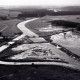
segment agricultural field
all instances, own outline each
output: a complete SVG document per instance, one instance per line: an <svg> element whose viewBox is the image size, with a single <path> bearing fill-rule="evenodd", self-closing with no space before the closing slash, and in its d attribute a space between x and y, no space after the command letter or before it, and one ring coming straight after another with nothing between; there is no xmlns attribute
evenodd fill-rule
<svg viewBox="0 0 80 80"><path fill-rule="evenodd" d="M7 9L1 9L0 7L0 17L9 17L9 19L18 17L18 13L19 14L22 12L16 11L15 11Z"/></svg>
<svg viewBox="0 0 80 80"><path fill-rule="evenodd" d="M58 20L62 20L75 22L80 23L80 15L66 15L62 16L46 16L41 19L41 20L46 21Z"/></svg>
<svg viewBox="0 0 80 80"><path fill-rule="evenodd" d="M0 23L0 27L1 37L4 39L0 39L0 46L4 45L5 44L9 41L13 39L15 37L20 35L21 34L23 33L17 28L17 24L23 20L16 19L12 19L10 20L1 20ZM6 40L5 38L6 36Z"/></svg>
<svg viewBox="0 0 80 80"><path fill-rule="evenodd" d="M2 35L5 36L13 37L16 33L20 33L21 31L17 28L17 24L23 20L13 19L12 20L8 20L0 21L0 30L4 28L4 27L8 27L6 29L2 31Z"/></svg>
<svg viewBox="0 0 80 80"><path fill-rule="evenodd" d="M20 14L22 12L10 10L9 9L0 7L0 32L2 33L2 37L3 36L13 37L16 33L20 33L20 31L17 27L17 24L23 20L21 20L17 19L19 13ZM4 28L5 28L5 29L4 30Z"/></svg>

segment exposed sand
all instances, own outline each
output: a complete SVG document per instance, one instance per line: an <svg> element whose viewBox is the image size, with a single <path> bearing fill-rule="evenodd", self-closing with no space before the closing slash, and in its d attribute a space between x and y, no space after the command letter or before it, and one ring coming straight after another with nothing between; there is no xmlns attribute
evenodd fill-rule
<svg viewBox="0 0 80 80"><path fill-rule="evenodd" d="M64 47L65 47L70 50L74 53L80 56L80 36L76 35L75 36L72 32L68 31L70 32L66 32L66 35L63 33L58 34L51 36L51 38L53 41L54 42L63 46Z"/></svg>

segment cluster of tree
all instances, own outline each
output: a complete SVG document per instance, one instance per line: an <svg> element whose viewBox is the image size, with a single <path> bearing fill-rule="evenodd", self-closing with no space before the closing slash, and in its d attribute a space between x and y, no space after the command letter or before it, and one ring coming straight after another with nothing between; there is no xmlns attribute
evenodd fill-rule
<svg viewBox="0 0 80 80"><path fill-rule="evenodd" d="M77 26L77 30L80 31L80 24L78 25Z"/></svg>
<svg viewBox="0 0 80 80"><path fill-rule="evenodd" d="M50 11L45 9L42 9L38 10L34 10L30 11L32 10L28 11L20 12L22 13L18 15L18 18L22 18L31 17L44 17L42 16L53 14L54 12L55 11L51 10Z"/></svg>
<svg viewBox="0 0 80 80"><path fill-rule="evenodd" d="M61 15L79 15L80 13L80 11L62 11L54 12L54 10L41 9L37 10L32 10L28 11L30 10L22 12L20 12L22 13L18 15L18 18L33 17L42 17L46 15L54 15L52 16L56 15L54 16Z"/></svg>
<svg viewBox="0 0 80 80"><path fill-rule="evenodd" d="M51 15L56 15L54 16L61 15L80 15L80 11L57 11L59 12L55 12Z"/></svg>
<svg viewBox="0 0 80 80"><path fill-rule="evenodd" d="M51 36L44 36L44 39L49 42L52 42L51 38L49 37Z"/></svg>
<svg viewBox="0 0 80 80"><path fill-rule="evenodd" d="M0 16L0 20L8 20L8 17L6 16Z"/></svg>
<svg viewBox="0 0 80 80"><path fill-rule="evenodd" d="M80 23L73 22L61 20L53 20L55 21L50 21L52 25L57 26L64 26L65 28L69 27L70 28L76 28L79 32L80 30Z"/></svg>
<svg viewBox="0 0 80 80"><path fill-rule="evenodd" d="M0 32L0 36L2 36L2 32Z"/></svg>
<svg viewBox="0 0 80 80"><path fill-rule="evenodd" d="M3 41L9 41L13 39L11 37L7 37L3 36Z"/></svg>
<svg viewBox="0 0 80 80"><path fill-rule="evenodd" d="M67 21L61 20L53 20L55 21L51 21L51 23L52 25L61 26L67 27L76 28L77 25L79 25L79 23Z"/></svg>

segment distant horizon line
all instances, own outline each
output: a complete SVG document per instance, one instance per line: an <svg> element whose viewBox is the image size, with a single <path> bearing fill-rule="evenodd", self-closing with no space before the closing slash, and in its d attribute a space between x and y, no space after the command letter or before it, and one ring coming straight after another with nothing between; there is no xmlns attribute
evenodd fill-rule
<svg viewBox="0 0 80 80"><path fill-rule="evenodd" d="M21 7L19 6L24 7L34 7L32 6L37 7L37 6L40 7L62 7L66 6L64 7L73 6L71 7L76 6L76 7L80 6L80 5L0 5L0 7Z"/></svg>
<svg viewBox="0 0 80 80"><path fill-rule="evenodd" d="M65 5L60 6L59 4L59 6L51 5L43 5L45 6L39 5L3 5L5 6L1 5L0 4L0 8L6 8L4 9L11 8L17 8L21 7L26 8L24 7L33 8L31 7L36 8L46 8L59 7L80 7L80 5L69 5L65 6L67 5L63 6Z"/></svg>

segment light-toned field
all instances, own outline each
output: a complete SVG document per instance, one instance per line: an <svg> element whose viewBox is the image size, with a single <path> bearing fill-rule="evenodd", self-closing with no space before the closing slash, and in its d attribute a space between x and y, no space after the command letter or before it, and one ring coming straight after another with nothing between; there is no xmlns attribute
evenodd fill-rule
<svg viewBox="0 0 80 80"><path fill-rule="evenodd" d="M54 41L53 42L58 44L66 48L72 52L78 55L79 57L80 55L80 35L75 33L76 32L74 32L68 31L70 32L66 32L66 35L63 33L58 34L50 36L52 37L50 38Z"/></svg>

